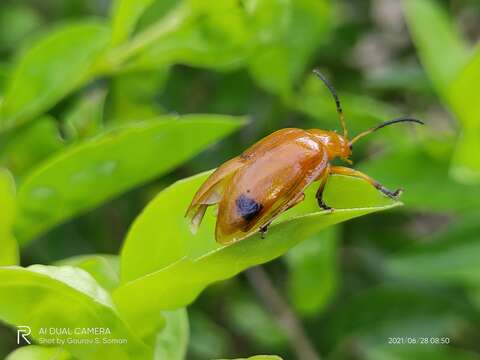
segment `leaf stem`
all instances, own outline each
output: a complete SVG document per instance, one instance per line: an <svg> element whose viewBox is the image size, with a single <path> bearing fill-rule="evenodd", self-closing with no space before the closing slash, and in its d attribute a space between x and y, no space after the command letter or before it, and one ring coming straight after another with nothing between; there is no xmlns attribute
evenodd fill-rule
<svg viewBox="0 0 480 360"><path fill-rule="evenodd" d="M118 47L111 50L107 55L104 63L102 67L107 72L114 72L126 62L146 47L177 30L183 25L184 25L186 20L190 17L191 13L185 6L179 6L169 13L166 18L158 22L137 35L130 41Z"/></svg>
<svg viewBox="0 0 480 360"><path fill-rule="evenodd" d="M315 349L304 330L299 320L273 284L268 275L260 265L246 270L246 275L249 282L265 305L273 314L278 323L284 331L296 353L296 358L304 360L320 360L320 356Z"/></svg>

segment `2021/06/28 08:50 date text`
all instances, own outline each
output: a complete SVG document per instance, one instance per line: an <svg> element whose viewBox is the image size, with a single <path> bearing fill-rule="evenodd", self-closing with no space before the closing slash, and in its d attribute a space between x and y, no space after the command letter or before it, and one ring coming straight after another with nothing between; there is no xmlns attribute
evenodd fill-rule
<svg viewBox="0 0 480 360"><path fill-rule="evenodd" d="M387 343L392 345L411 344L426 344L424 345L432 344L445 345L450 343L450 338L446 337L412 337L406 336L404 337L388 337Z"/></svg>

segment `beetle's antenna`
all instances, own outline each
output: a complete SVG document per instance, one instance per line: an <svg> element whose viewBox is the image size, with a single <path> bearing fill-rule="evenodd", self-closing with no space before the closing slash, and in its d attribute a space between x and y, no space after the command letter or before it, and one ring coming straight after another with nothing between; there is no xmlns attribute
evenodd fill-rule
<svg viewBox="0 0 480 360"><path fill-rule="evenodd" d="M351 140L349 144L351 145L361 138L369 134L382 128L396 123L405 122L412 122L424 125L424 122L421 121L417 119L408 117L402 117L404 118L399 118L387 121L376 126L361 133L357 135Z"/></svg>
<svg viewBox="0 0 480 360"><path fill-rule="evenodd" d="M339 98L335 89L333 86L326 78L318 69L314 69L313 72L316 76L322 80L329 90L333 97L335 101L336 105L336 109L339 116L341 125L343 129L343 135L345 139L348 139L348 134L344 115Z"/></svg>

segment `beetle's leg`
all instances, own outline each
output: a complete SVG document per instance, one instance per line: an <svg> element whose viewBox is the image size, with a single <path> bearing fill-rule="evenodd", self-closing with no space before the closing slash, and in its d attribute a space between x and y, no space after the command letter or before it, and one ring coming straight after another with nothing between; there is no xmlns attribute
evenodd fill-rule
<svg viewBox="0 0 480 360"><path fill-rule="evenodd" d="M328 210L333 211L333 209L324 203L323 198L323 192L328 179L328 177L330 174L330 166L328 166L322 174L320 178L319 179L319 187L316 193L316 197L319 207L323 209L324 210Z"/></svg>
<svg viewBox="0 0 480 360"><path fill-rule="evenodd" d="M323 193L328 177L329 173L327 172L326 171L325 175L320 178L320 182L319 187L316 193L316 197L319 207L323 209L324 210L331 210L332 208L325 204L325 202L323 200Z"/></svg>
<svg viewBox="0 0 480 360"><path fill-rule="evenodd" d="M259 232L262 240L263 238L264 240L266 232L268 231L268 226L272 223L270 222L264 225L259 228Z"/></svg>
<svg viewBox="0 0 480 360"><path fill-rule="evenodd" d="M350 176L360 178L365 180L388 197L395 199L403 192L402 188L392 191L386 188L375 180L371 178L367 175L363 173L353 169L341 166L333 166L330 170L330 174L337 174Z"/></svg>

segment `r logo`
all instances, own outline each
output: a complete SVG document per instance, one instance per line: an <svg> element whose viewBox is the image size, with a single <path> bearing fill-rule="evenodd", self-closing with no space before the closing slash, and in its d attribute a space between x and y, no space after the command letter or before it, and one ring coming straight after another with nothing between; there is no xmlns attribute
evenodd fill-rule
<svg viewBox="0 0 480 360"><path fill-rule="evenodd" d="M23 339L27 344L31 344L31 341L26 337L29 336L31 333L31 328L28 326L17 326L17 344L20 344L20 339L23 338Z"/></svg>

